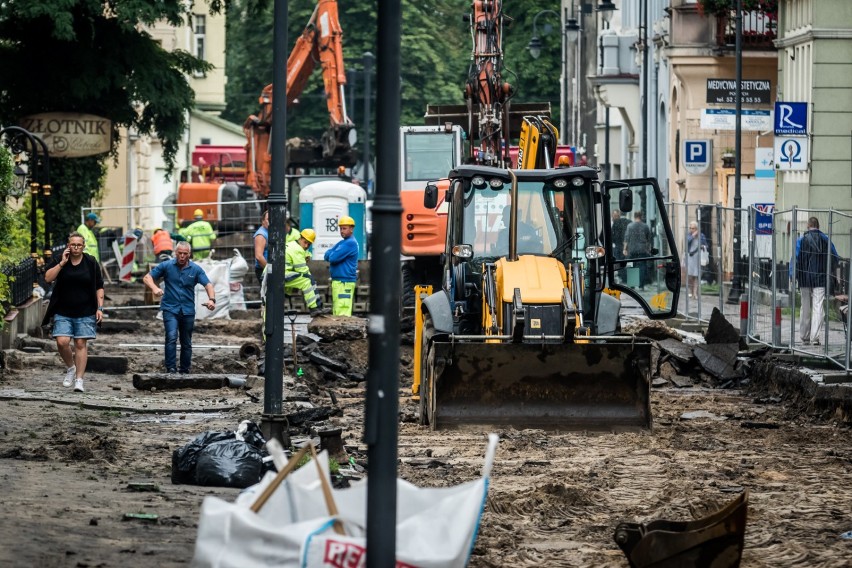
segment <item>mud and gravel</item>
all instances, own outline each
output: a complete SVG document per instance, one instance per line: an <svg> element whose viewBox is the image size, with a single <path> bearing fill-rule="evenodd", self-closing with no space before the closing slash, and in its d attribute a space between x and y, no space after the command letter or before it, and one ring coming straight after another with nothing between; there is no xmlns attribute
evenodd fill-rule
<svg viewBox="0 0 852 568"><path fill-rule="evenodd" d="M593 433L503 429L489 495L470 565L476 567L521 566L628 566L612 537L619 521L688 520L714 510L747 488L750 494L743 567L849 566L852 542L839 537L852 528L852 431L847 425L811 416L772 397L735 390L663 388L652 392L654 430L635 433ZM162 325L148 312L137 317L123 311L118 319L140 322L134 331L102 334L92 345L91 354L128 356L130 369L126 375L89 374L85 394L73 393L61 386L62 370L56 353L14 354L20 366L0 373L0 566L84 567L107 566L188 566L193 552L199 509L205 495L234 498L239 490L171 484L171 452L206 430L234 429L244 418L259 422L263 407L263 382L249 391L235 389L140 392L132 388L132 373L160 371L162 349L120 346L162 342ZM412 346L401 346L399 475L421 486L447 486L473 479L480 473L488 428L432 432L416 423L416 404L410 401ZM315 404L329 406L334 399L339 412L327 421L343 428L346 448L358 463L366 463L366 448L361 439L367 359L367 339L320 342L322 354L345 363L346 371L332 374L305 360L298 381ZM236 346L261 339L257 312L249 312L236 321L201 323L194 337L194 344L229 346L195 351L194 369L206 372L253 373L258 362L240 360ZM140 513L157 515L152 519L125 516ZM684 413L696 411L698 418L686 420Z"/></svg>

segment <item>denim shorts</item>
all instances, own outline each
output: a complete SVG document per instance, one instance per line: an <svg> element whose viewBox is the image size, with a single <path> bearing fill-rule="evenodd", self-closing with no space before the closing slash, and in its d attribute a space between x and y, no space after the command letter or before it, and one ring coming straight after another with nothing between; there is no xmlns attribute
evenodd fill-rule
<svg viewBox="0 0 852 568"><path fill-rule="evenodd" d="M77 339L94 339L96 336L96 319L95 315L76 318L67 317L57 314L54 317L52 336L57 337L67 336Z"/></svg>

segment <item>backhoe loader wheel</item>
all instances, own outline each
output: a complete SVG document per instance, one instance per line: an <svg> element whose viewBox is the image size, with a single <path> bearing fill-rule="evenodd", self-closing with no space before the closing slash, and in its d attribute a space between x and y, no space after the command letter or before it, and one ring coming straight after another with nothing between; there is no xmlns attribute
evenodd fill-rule
<svg viewBox="0 0 852 568"><path fill-rule="evenodd" d="M431 382L433 373L430 372L430 355L429 351L431 340L434 334L434 327L431 316L426 312L424 316L423 331L421 335L420 368L420 373L421 381L419 391L419 425L426 426L430 424L429 409L429 400L428 396L430 392Z"/></svg>

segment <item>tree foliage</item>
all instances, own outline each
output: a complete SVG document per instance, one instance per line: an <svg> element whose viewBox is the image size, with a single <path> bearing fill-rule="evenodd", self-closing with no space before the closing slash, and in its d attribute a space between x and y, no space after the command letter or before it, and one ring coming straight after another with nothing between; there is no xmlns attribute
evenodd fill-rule
<svg viewBox="0 0 852 568"><path fill-rule="evenodd" d="M192 73L210 70L210 65L183 51L166 51L143 27L162 21L178 26L184 25L193 12L193 3L179 0L9 0L0 4L0 124L15 124L23 116L42 112L57 111L90 113L108 118L113 122L113 153L119 127L132 127L141 133L156 136L162 141L165 161L171 170L186 124L186 113L194 104L194 94L186 78ZM51 222L55 237L66 232L82 205L87 205L100 189L106 156L96 158L55 160L52 170L53 199L62 207L53 207ZM225 9L228 0L209 0L206 4L211 12Z"/></svg>

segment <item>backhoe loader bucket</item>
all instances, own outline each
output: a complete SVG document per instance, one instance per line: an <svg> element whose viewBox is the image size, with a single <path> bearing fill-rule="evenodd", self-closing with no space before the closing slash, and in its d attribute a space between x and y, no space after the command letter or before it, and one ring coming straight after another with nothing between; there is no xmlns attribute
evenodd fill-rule
<svg viewBox="0 0 852 568"><path fill-rule="evenodd" d="M649 391L651 344L646 342L553 344L462 342L433 341L424 362L421 413L425 412L432 429L464 424L509 425L520 428L552 428L578 430L642 429L651 427Z"/></svg>

